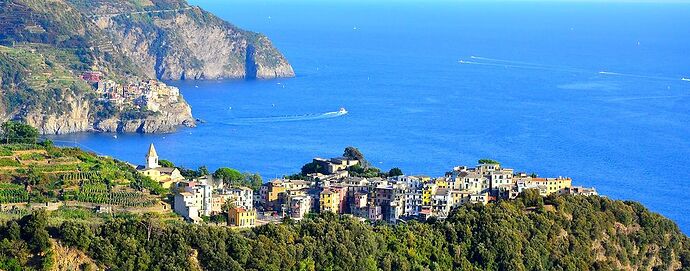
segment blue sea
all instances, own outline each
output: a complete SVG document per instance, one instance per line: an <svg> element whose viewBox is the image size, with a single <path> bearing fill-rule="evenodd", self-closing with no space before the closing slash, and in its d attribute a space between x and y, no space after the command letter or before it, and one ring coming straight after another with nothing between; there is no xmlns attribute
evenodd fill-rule
<svg viewBox="0 0 690 271"><path fill-rule="evenodd" d="M339 156L346 146L356 146L379 168L401 167L405 173L439 176L457 165L474 165L479 158L494 158L508 167L545 176L572 176L576 185L595 186L601 194L617 199L635 200L676 221L684 232L690 232L690 122L690 82L680 78L690 78L690 4L559 2L446 2L288 1L226 1L196 0L192 2L245 29L262 32L286 55L297 73L297 78L262 81L191 81L169 82L180 87L195 116L207 121L196 128L158 135L71 134L54 138L134 163L143 163L148 144L155 143L161 157L191 169L205 164L211 169L227 166L250 172L258 172L268 179L296 172L315 156ZM334 113L343 106L350 112L344 115Z"/></svg>

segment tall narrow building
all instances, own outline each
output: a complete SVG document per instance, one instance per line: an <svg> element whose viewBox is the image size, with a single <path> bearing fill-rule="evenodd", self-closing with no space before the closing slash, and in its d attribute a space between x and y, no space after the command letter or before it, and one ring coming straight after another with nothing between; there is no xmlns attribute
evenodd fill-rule
<svg viewBox="0 0 690 271"><path fill-rule="evenodd" d="M149 168L156 168L160 167L159 162L159 158L156 151L153 143L151 143L147 154L146 157L147 162L146 167Z"/></svg>

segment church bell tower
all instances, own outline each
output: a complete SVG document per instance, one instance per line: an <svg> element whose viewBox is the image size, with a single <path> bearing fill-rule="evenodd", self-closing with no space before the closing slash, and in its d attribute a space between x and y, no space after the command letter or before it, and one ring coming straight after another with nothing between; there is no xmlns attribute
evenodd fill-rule
<svg viewBox="0 0 690 271"><path fill-rule="evenodd" d="M147 162L146 165L147 168L156 168L160 167L159 162L159 158L156 151L154 146L153 143L151 143L147 154L146 157Z"/></svg>

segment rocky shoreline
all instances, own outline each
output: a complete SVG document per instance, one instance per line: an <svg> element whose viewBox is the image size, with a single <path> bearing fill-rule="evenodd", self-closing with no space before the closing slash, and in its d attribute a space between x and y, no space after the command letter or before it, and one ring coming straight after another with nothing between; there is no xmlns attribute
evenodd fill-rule
<svg viewBox="0 0 690 271"><path fill-rule="evenodd" d="M35 111L30 112L23 117L26 123L37 128L40 133L45 135L52 134L64 134L82 132L130 133L168 133L176 131L179 127L196 127L196 119L192 116L191 107L183 100L176 103L165 105L160 111L141 119L123 119L119 116L104 118L97 117L97 113L92 109L90 105L78 99L71 99L67 101L71 109L62 114L57 113L47 114L43 112Z"/></svg>

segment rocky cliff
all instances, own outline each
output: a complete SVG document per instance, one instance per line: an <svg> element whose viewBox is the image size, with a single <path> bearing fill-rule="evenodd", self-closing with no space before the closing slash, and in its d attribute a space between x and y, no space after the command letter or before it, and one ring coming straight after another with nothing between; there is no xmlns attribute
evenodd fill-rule
<svg viewBox="0 0 690 271"><path fill-rule="evenodd" d="M117 111L111 115L104 116L99 108L93 105L92 99L82 93L66 92L60 94L61 98L60 106L61 110L53 110L49 107L37 106L26 106L21 108L13 115L4 114L1 118L3 121L11 119L23 119L26 123L35 127L43 134L62 134L78 132L120 132L143 133L166 133L174 131L181 126L190 127L196 127L195 120L192 115L191 107L182 99L176 102L163 104L158 112L147 112L140 117L132 118Z"/></svg>
<svg viewBox="0 0 690 271"><path fill-rule="evenodd" d="M197 7L190 6L183 0L99 0L95 1L75 0L7 0L0 3L0 120L20 119L36 127L44 134L59 134L88 131L157 133L174 131L180 125L191 127L195 125L190 106L181 97L176 103L162 104L159 110L151 111L134 103L116 106L110 105L103 92L95 92L95 84L89 84L80 77L84 72L99 71L104 79L112 80L123 87L116 90L122 94L129 83L152 79L195 79L248 78L265 79L294 76L294 71L283 55L274 47L268 38L260 34L240 29Z"/></svg>
<svg viewBox="0 0 690 271"><path fill-rule="evenodd" d="M114 6L107 1L98 6L78 4L82 1L70 0L83 10L97 10L96 25L110 36L115 45L149 76L167 80L192 79L224 79L251 78L268 79L280 77L294 77L294 71L283 55L275 48L266 36L240 29L197 7L190 6L183 2L178 2L173 6L156 3L146 8Z"/></svg>
<svg viewBox="0 0 690 271"><path fill-rule="evenodd" d="M135 119L109 118L97 121L94 126L94 130L101 132L126 132L149 133L166 133L175 131L181 125L188 127L195 127L196 125L191 113L191 108L185 103L168 104L158 112L149 116L143 118Z"/></svg>

